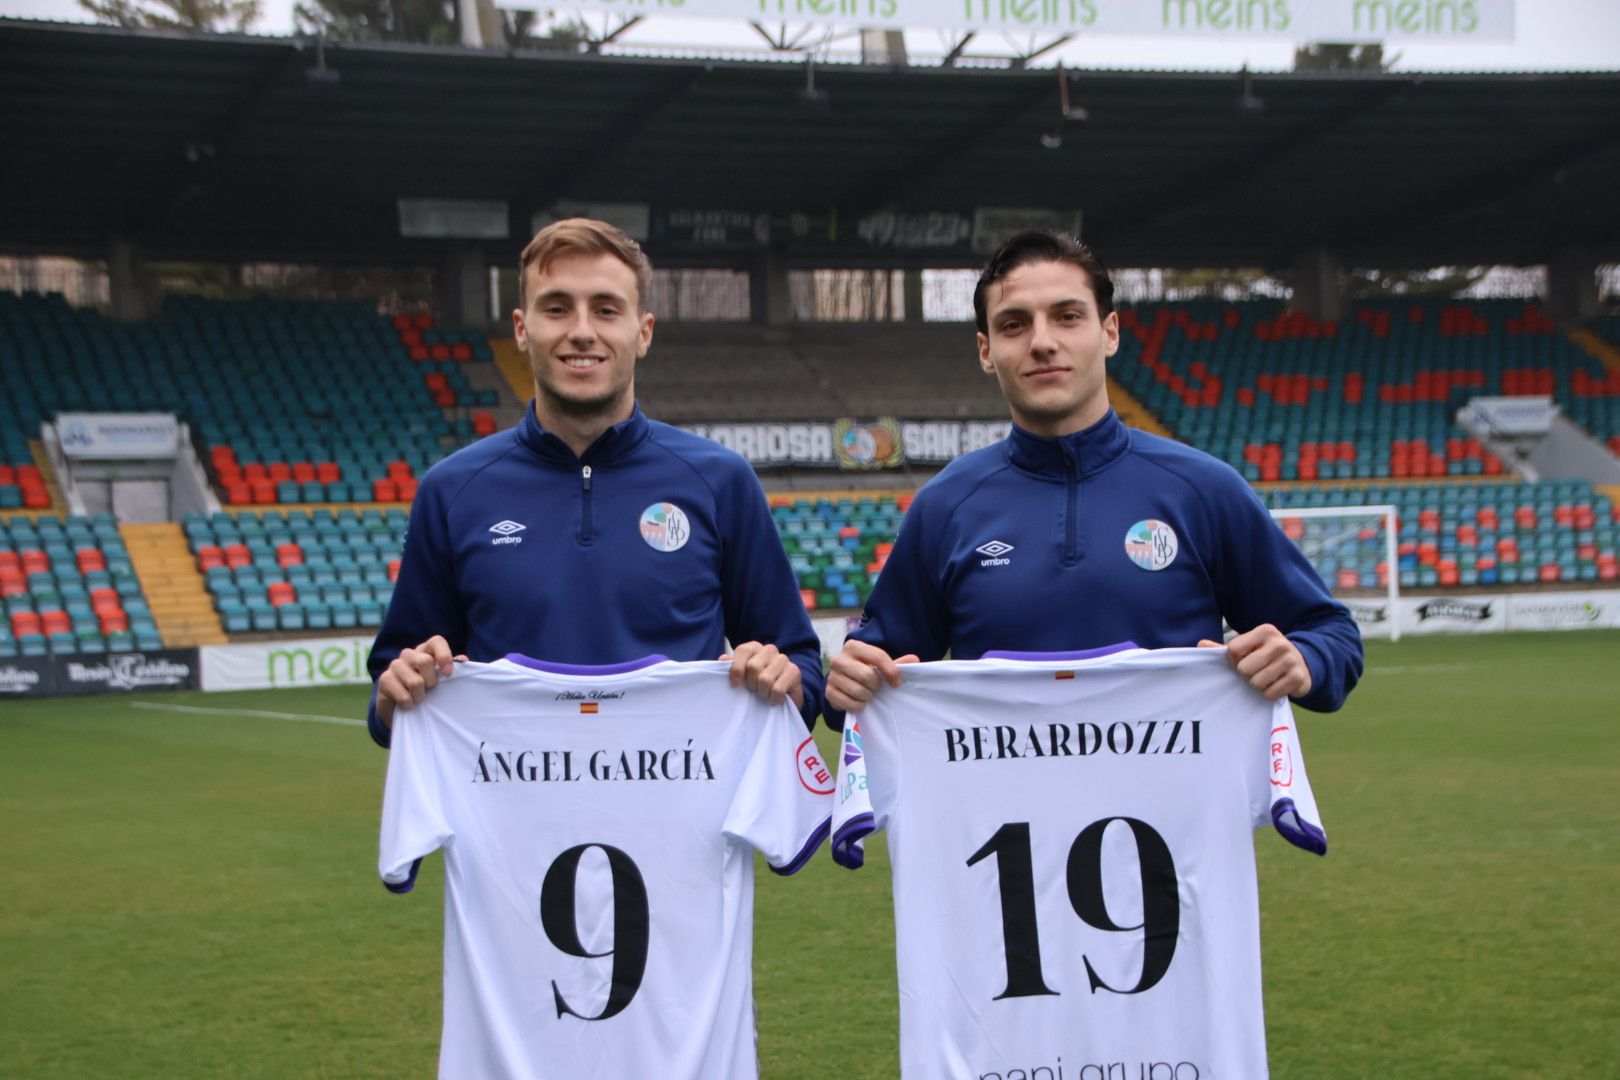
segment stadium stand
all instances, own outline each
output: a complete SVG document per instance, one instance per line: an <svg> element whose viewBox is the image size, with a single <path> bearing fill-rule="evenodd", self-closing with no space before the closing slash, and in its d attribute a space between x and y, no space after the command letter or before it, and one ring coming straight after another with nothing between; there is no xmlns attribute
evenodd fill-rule
<svg viewBox="0 0 1620 1080"><path fill-rule="evenodd" d="M1252 481L1498 476L1505 466L1454 422L1455 413L1471 396L1546 393L1571 406L1573 419L1603 440L1620 433L1611 405L1620 397L1620 379L1568 338L1535 305L1519 301L1410 301L1360 303L1339 323L1319 323L1274 301L1142 304L1121 311L1123 341L1114 376L1180 438L1225 459Z"/></svg>
<svg viewBox="0 0 1620 1080"><path fill-rule="evenodd" d="M365 304L322 301L212 301L186 295L166 298L162 321L123 324L70 306L59 296L0 294L0 455L0 508L49 506L26 440L42 421L60 411L149 410L175 413L188 423L222 502L238 505L409 501L422 470L493 424L473 413L501 404L487 342L478 331L437 328L428 314L384 317ZM475 379L468 371L481 366L490 369Z"/></svg>
<svg viewBox="0 0 1620 1080"><path fill-rule="evenodd" d="M1263 495L1273 509L1388 503L1398 507L1398 577L1402 589L1616 581L1620 536L1620 506L1586 482L1562 480L1533 483L1447 483L1349 487L1272 488ZM1378 588L1387 581L1382 542L1373 529L1362 527L1343 536L1315 565L1330 587L1341 590ZM1283 529L1297 542L1334 527L1283 516Z"/></svg>
<svg viewBox="0 0 1620 1080"><path fill-rule="evenodd" d="M159 647L163 639L215 640L214 634L321 632L377 626L391 594L407 520L404 509L343 504L409 502L422 470L451 449L496 430L495 412L512 409L489 344L473 333L438 329L429 315L377 316L363 303L167 300L162 322L121 324L69 307L58 297L0 295L0 511L50 506L51 491L25 435L58 409L145 408L174 411L189 420L227 513L189 515L166 536L140 534L142 574L160 591L144 593L112 519L14 516L0 535L0 583L7 609L0 654ZM1453 421L1460 403L1477 394L1551 393L1573 419L1620 451L1620 374L1597 349L1563 336L1536 306L1514 301L1360 303L1342 323L1316 323L1271 301L1123 305L1123 347L1113 370L1120 387L1175 436L1218 453L1260 486L1273 509L1391 502L1399 513L1397 580L1404 590L1615 581L1620 512L1609 495L1582 481L1522 482ZM676 423L888 415L922 418L1003 416L1000 392L979 369L960 324L802 325L782 330L732 324L661 324L656 357L638 370L638 389L649 412ZM860 608L882 568L911 497L904 492L773 494L773 514L808 607L818 611ZM1381 538L1372 527L1283 518L1290 536L1319 545L1318 570L1337 591L1381 589L1389 573ZM1591 329L1605 343L1620 337L1620 319L1609 317Z"/></svg>
<svg viewBox="0 0 1620 1080"><path fill-rule="evenodd" d="M226 633L347 629L378 626L392 594L407 519L403 509L318 509L188 515L181 525Z"/></svg>
<svg viewBox="0 0 1620 1080"><path fill-rule="evenodd" d="M993 381L979 369L972 338L960 324L803 324L781 329L738 324L695 324L659 324L650 361L637 368L637 394L649 414L670 422L763 421L878 415L927 418L1004 417L1007 409Z"/></svg>
<svg viewBox="0 0 1620 1080"><path fill-rule="evenodd" d="M0 592L7 616L0 628L0 656L39 656L51 653L101 653L114 650L161 648L162 640L115 520L108 513L91 517L42 514L35 517L18 515L0 521Z"/></svg>
<svg viewBox="0 0 1620 1080"><path fill-rule="evenodd" d="M890 552L902 518L912 501L909 493L871 497L772 497L772 514L798 581L805 606L812 610L860 607L864 602Z"/></svg>

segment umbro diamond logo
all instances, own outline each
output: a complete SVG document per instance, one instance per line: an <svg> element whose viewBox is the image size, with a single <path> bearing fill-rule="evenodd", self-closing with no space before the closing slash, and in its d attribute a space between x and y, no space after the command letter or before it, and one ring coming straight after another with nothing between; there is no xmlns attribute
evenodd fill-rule
<svg viewBox="0 0 1620 1080"><path fill-rule="evenodd" d="M1004 557L1013 550L1015 546L1000 540L993 540L975 548L975 551L985 556L980 562L980 566L994 566L1009 565L1010 559Z"/></svg>
<svg viewBox="0 0 1620 1080"><path fill-rule="evenodd" d="M496 539L492 540L492 544L498 545L505 544L520 544L524 538L513 535L526 529L526 525L508 519L499 522L489 527L489 531L499 534Z"/></svg>

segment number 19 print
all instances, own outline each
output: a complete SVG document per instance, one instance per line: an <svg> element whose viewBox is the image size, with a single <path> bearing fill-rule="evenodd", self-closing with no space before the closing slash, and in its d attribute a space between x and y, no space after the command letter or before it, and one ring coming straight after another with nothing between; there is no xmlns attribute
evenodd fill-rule
<svg viewBox="0 0 1620 1080"><path fill-rule="evenodd" d="M1266 701L1234 673L1220 650L1129 651L1095 659L954 661L908 667L902 687L885 689L846 725L834 820L834 857L848 867L862 864L861 837L886 828L893 871L901 1004L901 1064L906 1080L1202 1080L1266 1076L1253 830L1268 824L1296 845L1320 854L1327 848L1288 705Z"/></svg>

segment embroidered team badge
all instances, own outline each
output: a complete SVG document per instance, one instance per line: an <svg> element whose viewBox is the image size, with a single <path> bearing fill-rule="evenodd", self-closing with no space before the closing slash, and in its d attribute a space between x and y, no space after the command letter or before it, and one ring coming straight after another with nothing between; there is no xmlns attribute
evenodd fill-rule
<svg viewBox="0 0 1620 1080"><path fill-rule="evenodd" d="M1179 540L1170 524L1154 519L1146 519L1133 524L1127 532L1124 543L1125 551L1132 562L1142 569L1150 571L1163 570L1173 563L1179 551Z"/></svg>
<svg viewBox="0 0 1620 1080"><path fill-rule="evenodd" d="M640 532L644 541L656 551L673 552L685 546L690 538L690 524L686 514L677 506L668 502L659 502L651 505L643 511L640 520Z"/></svg>

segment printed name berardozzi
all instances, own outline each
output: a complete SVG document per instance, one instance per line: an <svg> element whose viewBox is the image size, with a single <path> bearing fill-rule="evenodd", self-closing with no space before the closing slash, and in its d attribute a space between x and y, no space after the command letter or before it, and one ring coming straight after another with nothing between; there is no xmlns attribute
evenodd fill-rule
<svg viewBox="0 0 1620 1080"><path fill-rule="evenodd" d="M1010 759L1088 756L1106 752L1115 755L1166 755L1201 754L1201 720L1181 721L1138 720L1113 722L1105 726L1095 723L1030 725L1021 728L1010 725L951 727L944 730L947 763Z"/></svg>

